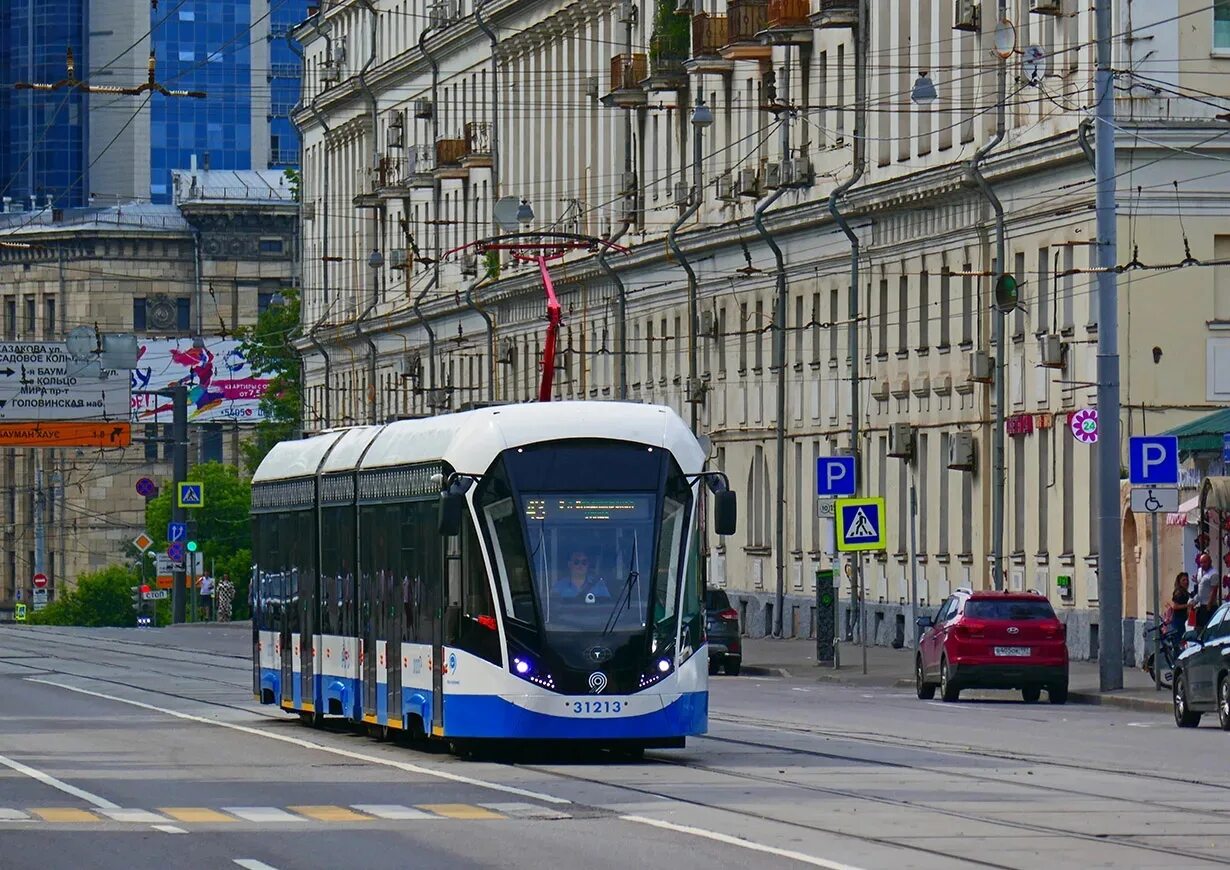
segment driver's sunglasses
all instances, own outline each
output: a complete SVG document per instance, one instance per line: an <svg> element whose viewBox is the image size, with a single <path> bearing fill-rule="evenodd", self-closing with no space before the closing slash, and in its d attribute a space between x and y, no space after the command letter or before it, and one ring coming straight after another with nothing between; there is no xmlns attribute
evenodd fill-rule
<svg viewBox="0 0 1230 870"><path fill-rule="evenodd" d="M574 559L570 560L570 565L579 566L584 565L588 565L588 559L584 558Z"/></svg>

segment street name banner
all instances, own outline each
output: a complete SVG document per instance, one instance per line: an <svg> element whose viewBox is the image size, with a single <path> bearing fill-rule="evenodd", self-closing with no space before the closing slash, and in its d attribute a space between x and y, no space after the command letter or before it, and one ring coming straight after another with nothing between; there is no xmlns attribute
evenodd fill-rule
<svg viewBox="0 0 1230 870"><path fill-rule="evenodd" d="M9 447L91 447L114 448L130 446L132 424L125 421L116 423L50 422L0 423L0 446Z"/></svg>
<svg viewBox="0 0 1230 870"><path fill-rule="evenodd" d="M0 342L0 421L128 421L131 407L130 380L125 374L93 370L102 377L89 377L87 373L74 373L77 368L63 343L45 342Z"/></svg>
<svg viewBox="0 0 1230 870"><path fill-rule="evenodd" d="M214 340L199 348L194 346L191 339L151 339L140 342L138 366L131 374L132 402L132 422L171 422L172 403L169 397L145 394L141 391L165 390L184 383L188 389L188 423L244 422L255 423L265 419L259 405L274 375L254 373L243 354L240 342L232 340Z"/></svg>

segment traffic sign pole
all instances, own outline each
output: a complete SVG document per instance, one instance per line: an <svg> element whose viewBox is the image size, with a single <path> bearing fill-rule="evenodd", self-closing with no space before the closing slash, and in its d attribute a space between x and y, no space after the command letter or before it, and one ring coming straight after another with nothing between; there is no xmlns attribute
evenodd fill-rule
<svg viewBox="0 0 1230 870"><path fill-rule="evenodd" d="M173 389L173 479L175 492L179 493L179 484L185 481L188 471L187 388L181 384ZM185 622L186 600L184 585L186 575L182 562L173 570L172 607L172 621L176 624ZM183 524L187 519L185 510L177 498L172 504L172 522Z"/></svg>
<svg viewBox="0 0 1230 870"><path fill-rule="evenodd" d="M1160 578L1158 524L1158 513L1153 511L1150 515L1151 520L1152 576L1153 609L1158 626L1157 639L1157 646L1154 653L1154 665L1155 691L1161 691L1161 675L1162 661L1161 646L1163 642L1160 603Z"/></svg>

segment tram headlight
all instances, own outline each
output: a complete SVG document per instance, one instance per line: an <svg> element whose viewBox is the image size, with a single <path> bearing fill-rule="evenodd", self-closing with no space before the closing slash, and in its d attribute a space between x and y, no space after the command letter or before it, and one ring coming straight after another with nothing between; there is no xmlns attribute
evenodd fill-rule
<svg viewBox="0 0 1230 870"><path fill-rule="evenodd" d="M526 658L520 657L516 657L513 661L515 671L519 675L526 675L533 669L530 663Z"/></svg>
<svg viewBox="0 0 1230 870"><path fill-rule="evenodd" d="M658 660L657 667L658 671L663 674L667 673L671 667L671 661L666 658Z"/></svg>

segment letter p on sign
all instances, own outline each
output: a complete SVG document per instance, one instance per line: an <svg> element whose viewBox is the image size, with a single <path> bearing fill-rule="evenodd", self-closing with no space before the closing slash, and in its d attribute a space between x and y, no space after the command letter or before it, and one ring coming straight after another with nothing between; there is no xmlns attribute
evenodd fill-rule
<svg viewBox="0 0 1230 870"><path fill-rule="evenodd" d="M817 462L817 496L822 497L837 497L853 495L856 491L856 469L854 456L839 456L837 457L818 457Z"/></svg>
<svg viewBox="0 0 1230 870"><path fill-rule="evenodd" d="M1176 486L1179 482L1179 450L1177 437L1170 436L1131 437L1129 447L1129 477L1132 484L1140 486Z"/></svg>

